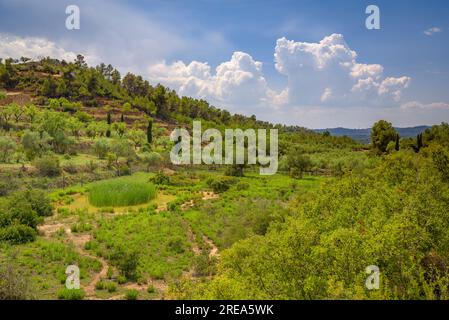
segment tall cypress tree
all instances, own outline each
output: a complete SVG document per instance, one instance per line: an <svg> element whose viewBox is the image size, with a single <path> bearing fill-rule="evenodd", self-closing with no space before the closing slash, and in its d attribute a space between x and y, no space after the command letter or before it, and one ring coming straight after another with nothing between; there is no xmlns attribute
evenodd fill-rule
<svg viewBox="0 0 449 320"><path fill-rule="evenodd" d="M111 135L110 126L112 122L111 116L111 112L109 111L107 114L107 120L108 128L106 132L106 137L110 137Z"/></svg>
<svg viewBox="0 0 449 320"><path fill-rule="evenodd" d="M395 150L398 151L399 151L400 147L399 141L400 143L400 138L399 134L396 135L396 139Z"/></svg>
<svg viewBox="0 0 449 320"><path fill-rule="evenodd" d="M147 134L147 141L150 145L151 144L153 139L152 134L153 119L152 121L151 117L148 121Z"/></svg>
<svg viewBox="0 0 449 320"><path fill-rule="evenodd" d="M417 135L417 151L418 153L423 146L422 133L421 133Z"/></svg>

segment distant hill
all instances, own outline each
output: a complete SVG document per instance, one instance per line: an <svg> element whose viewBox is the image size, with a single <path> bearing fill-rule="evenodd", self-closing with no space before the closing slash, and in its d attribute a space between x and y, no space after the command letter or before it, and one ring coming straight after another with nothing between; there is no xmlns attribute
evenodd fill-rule
<svg viewBox="0 0 449 320"><path fill-rule="evenodd" d="M327 131L334 136L347 136L364 143L370 143L370 138L371 128L361 129L351 129L339 127L337 128L320 129L316 129L313 131L320 133ZM429 126L417 126L415 127L399 128L395 128L398 133L399 133L401 137L414 137L420 133L431 127Z"/></svg>

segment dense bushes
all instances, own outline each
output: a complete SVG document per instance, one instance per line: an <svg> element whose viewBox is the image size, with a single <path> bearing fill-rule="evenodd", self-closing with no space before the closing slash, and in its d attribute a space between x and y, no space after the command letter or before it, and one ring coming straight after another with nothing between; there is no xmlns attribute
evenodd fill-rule
<svg viewBox="0 0 449 320"><path fill-rule="evenodd" d="M0 267L0 300L23 300L27 299L31 297L29 285L28 280L24 275L19 273L11 266Z"/></svg>
<svg viewBox="0 0 449 320"><path fill-rule="evenodd" d="M34 241L36 235L36 231L35 229L23 224L12 224L0 229L0 242L6 242L12 244L19 244Z"/></svg>
<svg viewBox="0 0 449 320"><path fill-rule="evenodd" d="M278 224L263 236L253 236L238 242L221 254L218 276L205 286L197 284L187 286L188 290L178 296L186 298L247 299L449 299L449 220L447 216L449 205L449 185L443 181L438 168L431 157L408 151L399 151L382 159L374 169L369 169L360 174L348 174L339 179L334 179L324 184L320 190L309 199L300 198L291 203L293 214L282 224ZM380 289L371 291L365 287L366 274L365 269L369 264L380 267L381 277Z"/></svg>
<svg viewBox="0 0 449 320"><path fill-rule="evenodd" d="M61 171L59 158L54 155L45 155L41 157L34 160L34 165L37 169L39 173L43 176L51 177L58 176Z"/></svg>
<svg viewBox="0 0 449 320"><path fill-rule="evenodd" d="M17 147L16 142L12 139L5 136L0 136L0 162L9 162L12 157L13 154Z"/></svg>
<svg viewBox="0 0 449 320"><path fill-rule="evenodd" d="M60 289L57 293L58 299L67 300L81 300L84 298L85 294L85 292L81 289L72 289L62 288L64 289Z"/></svg>
<svg viewBox="0 0 449 320"><path fill-rule="evenodd" d="M25 190L25 191L14 193L8 200L3 208L0 208L0 242L6 242L12 244L18 244L33 241L36 235L36 228L39 222L42 221L42 217L51 215L53 210L50 199L41 191L37 190Z"/></svg>
<svg viewBox="0 0 449 320"><path fill-rule="evenodd" d="M207 183L209 187L213 189L213 191L217 193L221 193L226 191L234 184L238 181L234 178L221 177L219 178L212 178L208 179Z"/></svg>

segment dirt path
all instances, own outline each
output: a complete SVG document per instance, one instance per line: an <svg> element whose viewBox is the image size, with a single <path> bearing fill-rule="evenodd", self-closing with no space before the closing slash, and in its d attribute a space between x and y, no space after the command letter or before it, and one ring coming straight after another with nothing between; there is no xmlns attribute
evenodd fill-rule
<svg viewBox="0 0 449 320"><path fill-rule="evenodd" d="M85 244L90 241L91 241L92 237L90 234L75 234L71 232L68 221L64 223L53 223L45 224L38 226L38 230L45 238L49 238L55 233L63 229L68 239L74 246L76 252L85 257L91 258L96 260L100 262L102 267L99 273L95 273L91 281L83 288L86 294L87 299L92 299L95 295L95 287L96 283L102 279L107 277L107 273L109 266L107 262L102 258L91 254L84 249Z"/></svg>
<svg viewBox="0 0 449 320"><path fill-rule="evenodd" d="M213 241L205 236L203 236L203 239L206 244L210 247L209 257L219 257L219 252L218 248Z"/></svg>
<svg viewBox="0 0 449 320"><path fill-rule="evenodd" d="M197 243L195 234L191 228L187 221L185 221L187 226L187 229L189 240L193 243L192 250L196 256L201 254L201 250ZM203 236L203 241L210 247L209 257L219 257L219 252L218 248L213 241L204 235ZM211 200L219 198L219 195L211 191L202 191L202 200L205 201ZM181 207L182 210L186 210L186 209L194 206L194 201L190 200L182 204Z"/></svg>
<svg viewBox="0 0 449 320"><path fill-rule="evenodd" d="M86 251L84 247L87 242L91 241L92 237L90 234L76 235L73 234L70 228L66 228L65 231L69 239L74 245L77 252L83 256L91 258L96 260L100 262L102 266L100 272L95 274L92 279L88 285L84 287L84 290L88 299L95 296L95 287L96 283L107 277L107 273L109 266L107 262L102 258L91 254Z"/></svg>

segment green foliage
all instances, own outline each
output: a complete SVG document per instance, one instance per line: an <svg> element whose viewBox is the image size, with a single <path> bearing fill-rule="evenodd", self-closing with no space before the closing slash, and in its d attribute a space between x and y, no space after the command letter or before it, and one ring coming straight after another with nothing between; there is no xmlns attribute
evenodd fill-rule
<svg viewBox="0 0 449 320"><path fill-rule="evenodd" d="M26 155L28 159L32 160L36 157L40 157L52 147L50 147L51 137L45 132L40 133L27 130L22 137L21 143L24 149Z"/></svg>
<svg viewBox="0 0 449 320"><path fill-rule="evenodd" d="M123 137L126 131L126 124L122 122L114 122L112 125L112 127L115 132L120 138Z"/></svg>
<svg viewBox="0 0 449 320"><path fill-rule="evenodd" d="M0 162L9 162L11 158L12 155L16 149L16 142L10 138L5 136L0 136Z"/></svg>
<svg viewBox="0 0 449 320"><path fill-rule="evenodd" d="M156 292L156 290L154 286L153 285L149 285L147 288L147 293L152 294Z"/></svg>
<svg viewBox="0 0 449 320"><path fill-rule="evenodd" d="M124 250L118 249L120 250L113 252L114 258L117 262L117 266L123 276L128 280L135 281L138 277L138 272L137 268L139 259L139 254L135 251Z"/></svg>
<svg viewBox="0 0 449 320"><path fill-rule="evenodd" d="M93 146L93 149L98 158L103 159L105 158L110 149L110 147L108 139L104 138L101 138L97 140Z"/></svg>
<svg viewBox="0 0 449 320"><path fill-rule="evenodd" d="M183 271L187 269L190 263L191 252L185 223L179 216L171 215L152 215L146 212L131 213L102 221L101 225L96 231L95 242L101 255L109 258L112 264L118 268L123 276L129 279L146 278L150 277L159 279L181 275Z"/></svg>
<svg viewBox="0 0 449 320"><path fill-rule="evenodd" d="M46 132L51 138L51 145L54 152L60 153L64 153L73 142L66 130L69 128L68 121L69 118L63 113L59 112L47 110L41 114L37 122L38 132Z"/></svg>
<svg viewBox="0 0 449 320"><path fill-rule="evenodd" d="M110 127L112 123L111 112L108 112L107 115L107 122L108 128L106 132L106 137L111 137L111 134Z"/></svg>
<svg viewBox="0 0 449 320"><path fill-rule="evenodd" d="M242 164L234 164L232 165L228 165L226 168L225 173L227 176L240 177L244 176L244 165Z"/></svg>
<svg viewBox="0 0 449 320"><path fill-rule="evenodd" d="M9 266L0 268L0 300L25 300L30 298L30 290L28 280L24 275L18 272L10 265Z"/></svg>
<svg viewBox="0 0 449 320"><path fill-rule="evenodd" d="M125 293L125 299L128 300L137 300L138 296L138 291L134 289L130 289L132 290L127 290Z"/></svg>
<svg viewBox="0 0 449 320"><path fill-rule="evenodd" d="M35 240L36 234L36 230L26 225L20 224L12 224L0 229L0 242L5 242L13 245L25 243L30 242Z"/></svg>
<svg viewBox="0 0 449 320"><path fill-rule="evenodd" d="M106 287L106 282L102 281L98 281L95 285L95 289L98 290L104 290Z"/></svg>
<svg viewBox="0 0 449 320"><path fill-rule="evenodd" d="M160 171L159 170L151 179L150 177L150 182L151 182L158 185L170 185L170 177L162 172Z"/></svg>
<svg viewBox="0 0 449 320"><path fill-rule="evenodd" d="M416 151L419 152L423 146L423 136L422 134L418 134L416 140Z"/></svg>
<svg viewBox="0 0 449 320"><path fill-rule="evenodd" d="M37 224L41 221L41 217L52 215L52 206L50 200L42 191L36 190L24 190L26 191L17 192L9 198L4 209L0 211L0 242L6 242L12 244L19 244L34 241L36 234L36 230Z"/></svg>
<svg viewBox="0 0 449 320"><path fill-rule="evenodd" d="M89 188L89 202L97 207L120 206L128 206L146 203L155 197L156 190L153 184L136 181L135 182L131 176L130 178L121 178L103 181L92 184Z"/></svg>
<svg viewBox="0 0 449 320"><path fill-rule="evenodd" d="M449 221L446 216L449 205L449 185L441 180L438 170L433 166L432 159L411 152L399 151L383 159L375 168L367 170L361 174L349 174L340 179L333 179L324 184L312 198L295 200L290 204L294 214L262 236L255 235L234 244L231 249L222 252L217 277L205 286L195 287L192 297L198 297L218 299L423 299L447 299L449 295L447 269L449 246ZM369 265L378 265L381 271L380 290L369 291L365 287L365 268Z"/></svg>
<svg viewBox="0 0 449 320"><path fill-rule="evenodd" d="M155 152L143 152L143 153L139 155L139 157L144 164L146 164L147 168L147 171L149 171L151 166L155 166L161 163L162 161L162 157L159 153Z"/></svg>
<svg viewBox="0 0 449 320"><path fill-rule="evenodd" d="M437 145L435 146L434 146L430 149L432 161L440 173L442 177L443 181L449 182L449 152L443 148Z"/></svg>
<svg viewBox="0 0 449 320"><path fill-rule="evenodd" d="M64 289L60 289L57 294L58 298L58 299L65 300L83 300L85 296L85 292L81 289L72 289L62 288Z"/></svg>
<svg viewBox="0 0 449 320"><path fill-rule="evenodd" d="M147 142L150 144L152 144L153 140L153 135L152 131L153 125L153 120L151 119L148 120L147 133Z"/></svg>
<svg viewBox="0 0 449 320"><path fill-rule="evenodd" d="M230 178L223 177L219 178L212 178L207 181L208 186L212 188L214 192L219 193L221 193L227 191L231 186L237 182L237 180L233 178Z"/></svg>
<svg viewBox="0 0 449 320"><path fill-rule="evenodd" d="M50 155L44 155L42 156L43 157L37 158L33 161L33 165L35 166L38 171L40 175L50 177L58 176L61 173L60 162L58 157L54 155L48 154Z"/></svg>
<svg viewBox="0 0 449 320"><path fill-rule="evenodd" d="M200 277L203 276L211 276L215 274L216 270L216 265L217 261L215 257L211 257L208 252L204 251L201 254L195 257L193 264L195 275Z"/></svg>
<svg viewBox="0 0 449 320"><path fill-rule="evenodd" d="M302 178L303 174L307 171L311 169L312 165L312 161L308 155L302 154L301 150L297 148L293 148L287 153L286 157L286 161L284 169L289 172L290 176L294 178Z"/></svg>
<svg viewBox="0 0 449 320"><path fill-rule="evenodd" d="M38 216L42 217L51 216L53 211L53 208L50 197L46 193L38 189L28 189L17 193L11 197L10 202L24 201L29 203L32 209L36 212Z"/></svg>
<svg viewBox="0 0 449 320"><path fill-rule="evenodd" d="M106 284L106 288L109 293L116 292L117 288L117 286L115 282L109 282Z"/></svg>
<svg viewBox="0 0 449 320"><path fill-rule="evenodd" d="M134 146L135 150L136 149L142 145L145 141L145 135L144 131L137 129L131 129L133 130L129 130L126 134L126 137L133 142Z"/></svg>
<svg viewBox="0 0 449 320"><path fill-rule="evenodd" d="M135 158L135 152L133 148L129 142L127 140L123 139L116 139L111 142L110 146L110 150L111 152L114 156L116 162L121 157L125 157L127 161L130 161L134 156Z"/></svg>
<svg viewBox="0 0 449 320"><path fill-rule="evenodd" d="M397 137L397 132L390 123L384 120L380 120L373 125L371 132L371 142L374 149L378 152L382 153L386 151L388 145L391 141L395 142Z"/></svg>

